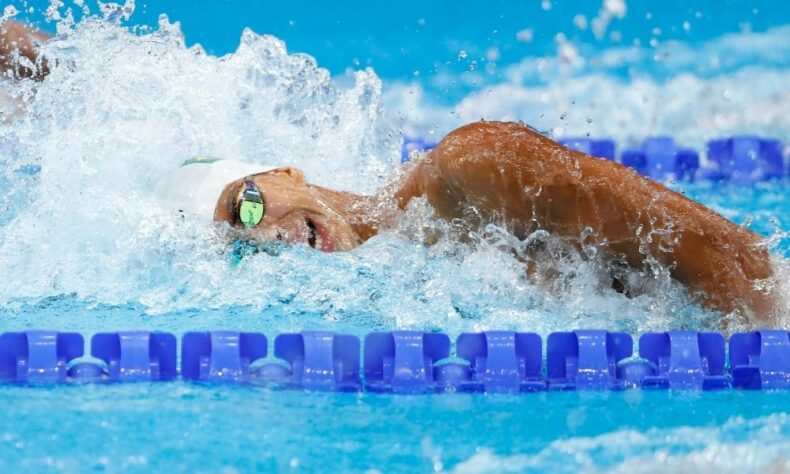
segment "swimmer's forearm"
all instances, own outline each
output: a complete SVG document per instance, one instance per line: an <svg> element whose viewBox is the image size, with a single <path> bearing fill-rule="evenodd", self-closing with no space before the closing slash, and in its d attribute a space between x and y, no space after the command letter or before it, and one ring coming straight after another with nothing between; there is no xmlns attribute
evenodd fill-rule
<svg viewBox="0 0 790 474"><path fill-rule="evenodd" d="M8 21L0 25L0 71L5 77L10 71L14 78L33 78L38 80L42 79L48 72L45 62L38 59L38 46L48 40L50 36L42 32L31 29L20 23L13 21ZM31 68L20 62L19 58L25 58L36 67Z"/></svg>

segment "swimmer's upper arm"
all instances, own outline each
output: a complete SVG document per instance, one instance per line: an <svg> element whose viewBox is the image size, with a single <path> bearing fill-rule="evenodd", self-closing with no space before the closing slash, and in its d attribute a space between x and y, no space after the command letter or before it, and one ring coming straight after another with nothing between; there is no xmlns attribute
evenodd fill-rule
<svg viewBox="0 0 790 474"><path fill-rule="evenodd" d="M434 161L435 172L444 186L443 197L449 200L446 206L472 206L484 213L495 214L515 224L517 233L529 232L537 227L566 234L577 234L580 227L590 223L584 220L591 212L594 201L587 198L578 183L581 178L577 153L568 150L520 123L506 122L477 122L458 129L447 136L429 155Z"/></svg>
<svg viewBox="0 0 790 474"><path fill-rule="evenodd" d="M447 218L462 217L464 207L472 206L489 218L495 215L505 218L522 238L537 227L555 234L580 240L591 229L590 240L624 257L638 269L649 254L670 269L673 275L695 292L703 293L701 300L714 309L730 311L744 305L757 315L767 315L775 308L776 296L755 287L759 281L773 278L773 268L767 251L760 247L762 238L734 224L707 208L614 162L593 158L567 149L519 123L479 122L463 127L451 133L423 159L409 177L400 195L401 207L413 196L424 195L439 214Z"/></svg>

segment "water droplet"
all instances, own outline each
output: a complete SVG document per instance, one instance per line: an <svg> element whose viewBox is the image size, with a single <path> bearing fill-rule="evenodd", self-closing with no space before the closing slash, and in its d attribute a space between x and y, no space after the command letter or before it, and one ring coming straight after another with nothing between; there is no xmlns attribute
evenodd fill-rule
<svg viewBox="0 0 790 474"><path fill-rule="evenodd" d="M586 30L588 25L587 19L585 15L579 14L578 14L574 16L573 21L574 26L579 29L582 30Z"/></svg>
<svg viewBox="0 0 790 474"><path fill-rule="evenodd" d="M458 55L458 62L467 58L468 54L466 50L461 50Z"/></svg>
<svg viewBox="0 0 790 474"><path fill-rule="evenodd" d="M486 52L486 59L489 61L497 61L500 57L500 52L498 48L496 47L490 47Z"/></svg>
<svg viewBox="0 0 790 474"><path fill-rule="evenodd" d="M518 41L525 43L531 43L533 39L534 35L534 31L533 30L528 28L529 29L523 29L516 33L516 37Z"/></svg>
<svg viewBox="0 0 790 474"><path fill-rule="evenodd" d="M19 12L13 5L9 5L4 8L3 14L1 19L0 17L0 21L4 21L18 14Z"/></svg>

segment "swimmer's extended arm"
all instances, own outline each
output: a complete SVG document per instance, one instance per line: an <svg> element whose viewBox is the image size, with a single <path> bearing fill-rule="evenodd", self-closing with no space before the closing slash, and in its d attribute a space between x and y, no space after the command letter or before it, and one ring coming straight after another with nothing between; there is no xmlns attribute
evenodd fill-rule
<svg viewBox="0 0 790 474"><path fill-rule="evenodd" d="M0 72L4 77L10 71L14 78L33 78L41 81L48 71L44 60L38 62L38 45L48 40L49 36L39 31L35 31L18 22L8 21L0 25ZM32 68L20 62L20 58L25 58L36 67Z"/></svg>
<svg viewBox="0 0 790 474"><path fill-rule="evenodd" d="M514 233L522 238L535 230L542 229L577 243L598 244L613 258L621 259L638 269L650 256L670 268L674 278L685 284L705 305L726 312L744 309L759 317L768 317L775 309L774 291L759 291L755 284L773 282L773 269L762 239L752 232L734 224L705 207L616 163L569 150L518 123L478 122L461 128L451 133L416 166L397 195L403 208L411 197L425 195L432 206L445 218L469 217L469 207L476 209L483 220L500 217L510 224Z"/></svg>

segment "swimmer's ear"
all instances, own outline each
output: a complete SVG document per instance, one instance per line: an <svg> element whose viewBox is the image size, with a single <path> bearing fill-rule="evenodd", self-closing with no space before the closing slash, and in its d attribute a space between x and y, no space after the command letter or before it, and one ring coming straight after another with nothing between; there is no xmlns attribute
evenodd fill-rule
<svg viewBox="0 0 790 474"><path fill-rule="evenodd" d="M291 179L300 184L305 184L306 180L303 171L297 168L290 167L286 166L287 167L279 167L271 172L278 173L282 173L288 175Z"/></svg>

